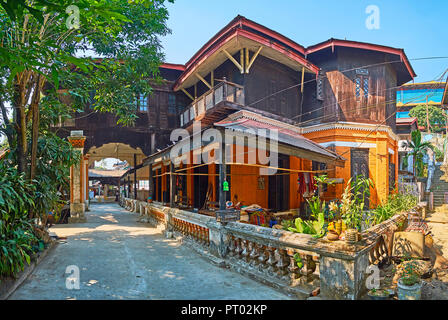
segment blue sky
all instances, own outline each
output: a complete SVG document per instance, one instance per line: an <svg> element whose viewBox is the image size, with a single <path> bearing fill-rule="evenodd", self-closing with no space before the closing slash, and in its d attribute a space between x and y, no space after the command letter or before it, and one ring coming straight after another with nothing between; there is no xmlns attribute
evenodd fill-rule
<svg viewBox="0 0 448 320"><path fill-rule="evenodd" d="M175 0L174 4L167 4L170 15L168 25L173 33L162 39L167 62L184 64L207 41L238 14L255 21L288 37L305 47L332 38L336 38L380 44L404 49L409 59L425 57L448 56L448 28L446 24L448 8L448 0L429 0L425 1L411 0L406 1L400 0L387 1L369 0L316 0L312 1L292 0ZM410 61L417 75L416 81L426 81L436 79L448 66L448 59ZM376 5L380 11L380 29L370 30L366 28L365 21L369 15L365 12L368 5Z"/></svg>

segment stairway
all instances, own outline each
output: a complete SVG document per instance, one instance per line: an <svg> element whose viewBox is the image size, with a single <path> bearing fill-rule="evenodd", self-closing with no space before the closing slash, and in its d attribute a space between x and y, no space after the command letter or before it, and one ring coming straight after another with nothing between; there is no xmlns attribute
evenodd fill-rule
<svg viewBox="0 0 448 320"><path fill-rule="evenodd" d="M436 167L433 178L431 188L432 193L433 191L434 201L434 207L435 211L439 211L444 210L442 211L448 212L448 205L444 203L445 192L448 192L448 182L443 181L439 178L444 174L440 169L440 167Z"/></svg>

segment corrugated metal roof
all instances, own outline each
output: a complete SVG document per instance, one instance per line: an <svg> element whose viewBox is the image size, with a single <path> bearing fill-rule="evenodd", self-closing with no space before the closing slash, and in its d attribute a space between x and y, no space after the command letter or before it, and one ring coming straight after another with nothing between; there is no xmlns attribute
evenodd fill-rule
<svg viewBox="0 0 448 320"><path fill-rule="evenodd" d="M251 130L255 130L257 136L261 136L265 138L271 138L267 130L277 130L278 134L278 142L313 152L339 160L346 160L337 154L306 138L302 135L292 130L271 124L243 117L233 121L228 121L224 120L214 124L215 126L224 127L227 129L243 132L247 135ZM266 129L264 130L258 130L260 129Z"/></svg>

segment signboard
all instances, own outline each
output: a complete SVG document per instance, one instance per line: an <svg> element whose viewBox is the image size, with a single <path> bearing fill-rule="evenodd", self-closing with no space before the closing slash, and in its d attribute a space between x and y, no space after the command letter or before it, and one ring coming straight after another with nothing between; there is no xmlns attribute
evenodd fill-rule
<svg viewBox="0 0 448 320"><path fill-rule="evenodd" d="M83 130L74 130L70 132L70 136L75 137L82 137L83 135Z"/></svg>

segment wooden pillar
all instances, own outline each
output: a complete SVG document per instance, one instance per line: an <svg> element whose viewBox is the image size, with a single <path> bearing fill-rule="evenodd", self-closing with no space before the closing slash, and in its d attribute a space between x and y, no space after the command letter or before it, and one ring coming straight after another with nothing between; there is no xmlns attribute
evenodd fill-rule
<svg viewBox="0 0 448 320"><path fill-rule="evenodd" d="M172 161L170 163L170 207L173 208L175 203L175 191L176 183L175 185L176 177L174 174L174 165Z"/></svg>
<svg viewBox="0 0 448 320"><path fill-rule="evenodd" d="M137 156L138 155L134 154L134 199L137 200L137 168L136 170L137 162Z"/></svg>
<svg viewBox="0 0 448 320"><path fill-rule="evenodd" d="M150 196L153 201L154 199L154 188L155 190L153 175L152 164L149 164L149 198Z"/></svg>

